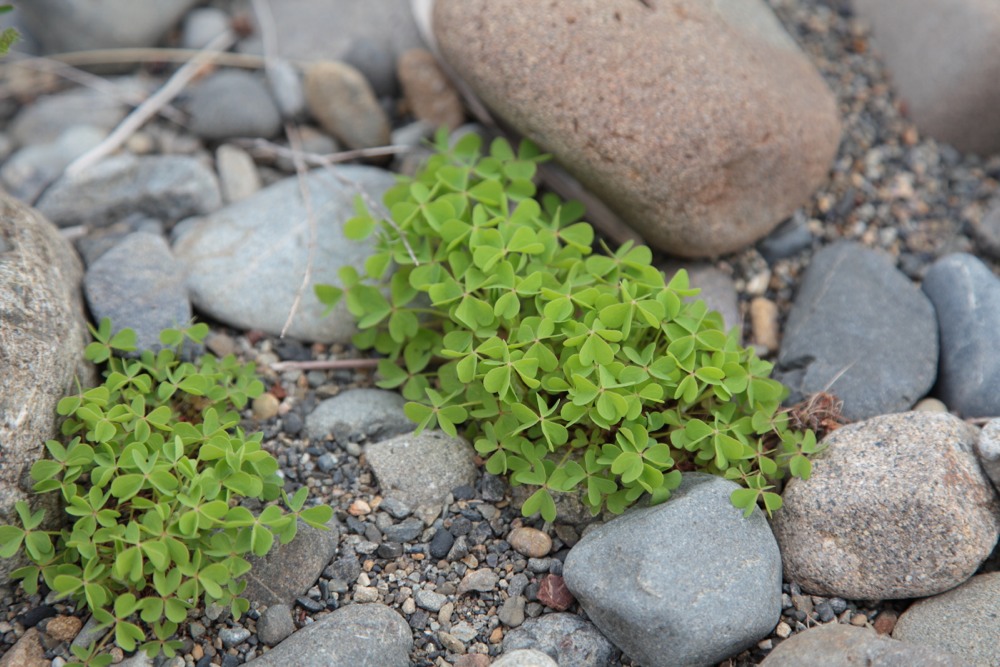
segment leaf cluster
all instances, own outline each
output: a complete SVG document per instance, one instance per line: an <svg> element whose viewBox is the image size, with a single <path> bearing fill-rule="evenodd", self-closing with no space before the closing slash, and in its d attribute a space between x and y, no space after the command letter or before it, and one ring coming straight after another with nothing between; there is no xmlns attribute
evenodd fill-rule
<svg viewBox="0 0 1000 667"><path fill-rule="evenodd" d="M732 502L749 513L760 502L769 513L782 503L775 484L788 474L807 477L816 441L812 432L790 430L786 413L778 409L788 390L769 377L772 365L740 345L736 329L726 332L720 315L695 298L684 270L667 282L645 246L628 244L594 253L594 229L582 220L583 206L548 194L538 198L533 180L540 155L527 141L515 152L506 140L496 139L484 157L478 136L466 135L450 149L444 133L437 136L438 151L413 179L404 179L385 194L386 217L367 210L362 203L344 231L355 239L377 232L376 252L366 261L363 275L349 266L340 271L341 287L317 285L316 295L330 307L343 298L360 327L353 343L386 356L379 362L380 387L399 388L407 399L406 413L421 429L437 427L454 436L462 424L492 474L508 474L512 484L536 487L521 511L555 519L554 492L582 491L583 500L595 514L605 507L617 514L647 493L653 502L663 501L680 482L681 470L702 470L737 481L743 488L732 494Z"/></svg>
<svg viewBox="0 0 1000 667"><path fill-rule="evenodd" d="M261 447L262 434L247 435L240 427L238 410L264 391L252 364L240 364L232 354L222 359L206 354L196 361L183 361L179 351L186 341L199 345L209 329L204 324L160 333L163 349L127 359L114 353L135 351L135 333L127 328L113 335L110 321L104 319L85 352L86 359L105 365L102 384L61 400L56 409L63 417L62 438L44 443L49 456L36 462L30 471L35 493L58 493L69 524L56 530L44 529L44 509L33 512L23 500L15 505L21 526L0 525L0 557L11 557L23 548L32 563L11 573L29 593L37 592L40 577L51 590L88 608L124 651L133 651L139 643L151 656L162 650L171 658L180 642L170 639L191 608L203 602L228 606L236 618L248 609L248 600L239 597L247 583L239 578L251 568L246 555L265 556L276 540L287 544L296 534L297 518L321 529L333 514L328 506L305 507L307 490L303 487L290 498L284 491L277 461ZM287 510L270 503L257 516L240 503L244 498L268 502L281 498ZM92 647L77 656L91 664L101 664Z"/></svg>

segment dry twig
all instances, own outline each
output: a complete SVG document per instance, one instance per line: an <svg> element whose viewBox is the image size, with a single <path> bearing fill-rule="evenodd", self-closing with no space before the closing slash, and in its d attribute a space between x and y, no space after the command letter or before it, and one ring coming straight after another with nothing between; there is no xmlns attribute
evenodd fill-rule
<svg viewBox="0 0 1000 667"><path fill-rule="evenodd" d="M70 176L78 174L118 148L136 131L165 105L183 90L196 75L203 65L214 60L218 53L227 49L235 43L236 35L228 31L214 39L193 59L180 68L163 86L130 113L105 140L86 153L75 160L66 168L65 173Z"/></svg>
<svg viewBox="0 0 1000 667"><path fill-rule="evenodd" d="M372 368L376 368L380 359L364 358L366 359L346 359L324 360L296 361L288 361L278 362L270 365L271 369L277 372L289 370L302 370L306 371L313 370L359 369Z"/></svg>

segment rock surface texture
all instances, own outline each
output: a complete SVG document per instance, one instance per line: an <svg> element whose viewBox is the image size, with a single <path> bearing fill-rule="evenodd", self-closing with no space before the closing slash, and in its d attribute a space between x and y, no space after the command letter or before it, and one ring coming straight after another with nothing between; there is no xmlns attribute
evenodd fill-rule
<svg viewBox="0 0 1000 667"><path fill-rule="evenodd" d="M419 435L407 434L368 445L365 451L368 463L378 479L383 495L391 495L414 507L440 503L448 493L458 486L474 484L478 471L474 462L475 452L471 445L462 438L452 438L439 431L424 431Z"/></svg>
<svg viewBox="0 0 1000 667"><path fill-rule="evenodd" d="M825 179L841 135L834 98L814 68L763 2L756 0L637 2L630 0L583 0L529 3L512 0L438 0L434 10L434 31L443 56L489 107L514 128L539 143L655 247L679 256L710 256L737 250L759 239L794 211Z"/></svg>
<svg viewBox="0 0 1000 667"><path fill-rule="evenodd" d="M1000 616L1000 571L975 576L963 584L942 594L918 602L910 607L900 617L892 634L893 638L910 642L949 653L977 665L1000 665L1000 625L997 621Z"/></svg>
<svg viewBox="0 0 1000 667"><path fill-rule="evenodd" d="M57 436L55 407L60 399L75 388L74 377L78 376L85 385L93 375L83 358L83 351L89 339L80 291L83 268L73 249L52 224L37 213L6 196L0 196L0 463L0 524L21 525L13 510L15 501L28 499L32 482L27 476L33 463L44 454L43 442ZM5 581L11 571L22 564L15 559L0 559L0 581Z"/></svg>
<svg viewBox="0 0 1000 667"><path fill-rule="evenodd" d="M858 17L870 24L874 35L874 46L883 56L894 83L907 105L908 112L922 131L963 151L985 155L1000 151L1000 88L996 83L1000 78L1000 6L994 0L853 0Z"/></svg>
<svg viewBox="0 0 1000 667"><path fill-rule="evenodd" d="M761 663L761 667L803 667L809 665L828 667L854 667L861 664L870 667L968 667L968 663L963 660L920 645L894 640L877 634L870 629L835 623L830 623L793 636L781 644Z"/></svg>
<svg viewBox="0 0 1000 667"><path fill-rule="evenodd" d="M781 548L785 577L810 593L856 599L897 599L928 596L948 590L968 579L992 551L1000 531L1000 503L973 450L978 430L948 413L913 412L882 416L843 427L824 438L825 450L814 459L811 478L790 480L783 493L784 505L772 523Z"/></svg>
<svg viewBox="0 0 1000 667"><path fill-rule="evenodd" d="M654 507L634 509L587 533L567 556L564 573L566 583L596 626L630 657L646 667L715 664L755 643L777 625L781 609L781 557L774 537L762 513L757 510L746 520L728 498L737 487L735 483L702 473L686 473L683 482L667 502Z"/></svg>
<svg viewBox="0 0 1000 667"><path fill-rule="evenodd" d="M842 400L844 415L853 421L882 414L907 410L931 388L936 374L938 355L938 339L935 312L930 302L908 278L894 268L887 257L858 244L845 242L826 247L815 255L803 279L787 322L777 364L779 378L793 390L790 400L797 401L814 392L829 391Z"/></svg>

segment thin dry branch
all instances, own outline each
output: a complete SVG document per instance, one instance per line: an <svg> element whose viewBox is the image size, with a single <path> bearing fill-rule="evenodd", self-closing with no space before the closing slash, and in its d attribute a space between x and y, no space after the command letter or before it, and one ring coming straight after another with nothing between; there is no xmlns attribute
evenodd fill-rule
<svg viewBox="0 0 1000 667"><path fill-rule="evenodd" d="M75 160L66 168L65 173L70 176L78 174L118 148L147 121L182 91L197 74L203 65L214 60L218 54L232 46L236 40L236 34L227 32L213 39L197 56L184 65L158 90L130 113L105 140L86 153Z"/></svg>
<svg viewBox="0 0 1000 667"><path fill-rule="evenodd" d="M272 159L279 157L294 159L296 153L308 164L312 166L327 166L354 160L395 155L413 150L413 146L401 145L391 145L376 147L355 149L324 154L297 151L264 139L238 139L233 142L248 150L253 156Z"/></svg>
<svg viewBox="0 0 1000 667"><path fill-rule="evenodd" d="M65 79L100 92L134 107L142 104L144 97L138 94L132 94L128 91L104 78L51 58L31 56L11 51L8 55L10 59L8 67L20 67L54 74ZM165 105L157 110L160 115L180 125L184 125L184 116L181 111L169 105Z"/></svg>
<svg viewBox="0 0 1000 667"><path fill-rule="evenodd" d="M366 359L347 359L325 360L295 361L290 361L278 362L270 365L271 369L277 372L289 370L302 370L306 371L313 370L358 369L376 368L380 359L376 359L364 358Z"/></svg>
<svg viewBox="0 0 1000 667"><path fill-rule="evenodd" d="M300 305L304 292L310 281L311 277L317 239L317 223L307 179L307 171L305 163L302 159L300 153L301 139L297 128L288 122L285 126L285 132L296 153L292 157L296 172L299 187L306 213L309 233L309 241L307 247L307 259L302 281L297 291L287 318L280 333L280 337L284 338Z"/></svg>
<svg viewBox="0 0 1000 667"><path fill-rule="evenodd" d="M69 52L47 56L51 59L76 67L103 65L171 62L176 63L186 63L197 57L202 51L191 49L143 47L139 48L104 49ZM259 69L264 67L264 58L259 55L222 52L213 61L220 66L250 69ZM298 60L292 64L301 64Z"/></svg>

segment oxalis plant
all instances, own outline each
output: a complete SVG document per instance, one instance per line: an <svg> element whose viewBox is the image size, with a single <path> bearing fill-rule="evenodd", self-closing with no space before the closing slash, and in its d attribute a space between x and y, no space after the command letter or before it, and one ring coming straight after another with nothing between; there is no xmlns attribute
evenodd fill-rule
<svg viewBox="0 0 1000 667"><path fill-rule="evenodd" d="M447 135L436 136L437 152L414 178L404 178L385 195L386 217L366 209L361 200L344 233L358 240L376 233L376 250L365 262L363 275L350 266L340 270L341 286L317 285L316 295L331 308L343 298L360 327L354 345L383 354L378 366L380 388L401 387L407 415L422 429L437 427L454 437L461 425L492 474L507 474L512 484L535 488L521 508L525 517L539 512L547 522L557 517L553 493L582 492L582 500L596 515L603 507L619 514L646 494L654 504L665 500L681 481L681 470L703 470L740 483L730 500L748 515L759 502L769 514L782 505L775 486L785 475L808 477L816 440L813 432L789 429L787 413L779 409L787 390L769 376L772 365L740 345L737 330L725 331L721 316L696 299L683 270L667 282L645 246L628 244L594 253L594 228L582 221L583 206L548 194L537 199L533 176L543 156L527 141L515 153L507 141L497 138L484 157L479 136L468 134L450 148Z"/></svg>
<svg viewBox="0 0 1000 667"><path fill-rule="evenodd" d="M252 364L241 364L231 355L220 360L208 354L193 362L181 360L182 346L201 343L208 331L206 324L161 332L162 351L144 351L136 359L114 355L135 350L135 333L127 328L115 334L106 318L93 333L95 340L85 350L86 359L104 366L102 384L61 400L56 408L63 417L62 438L44 443L50 457L35 462L30 471L35 493L57 493L70 522L55 530L43 529L44 510L32 512L24 501L15 504L22 526L0 526L0 556L10 557L23 549L32 564L12 572L30 595L38 592L40 580L56 594L88 609L108 632L99 644L73 650L81 665L107 666L112 656L98 652L111 637L126 652L140 647L152 657L161 652L172 658L181 642L171 639L192 608L210 602L228 607L237 619L250 605L240 594L247 584L239 578L251 569L245 555L267 555L276 539L285 544L296 535L297 519L322 529L333 514L328 505L306 507L307 491L303 486L291 498L283 490L277 460L261 448L262 434L247 435L239 426L238 410L264 391ZM257 515L240 502L247 499L269 503ZM270 502L280 498L286 509Z"/></svg>

